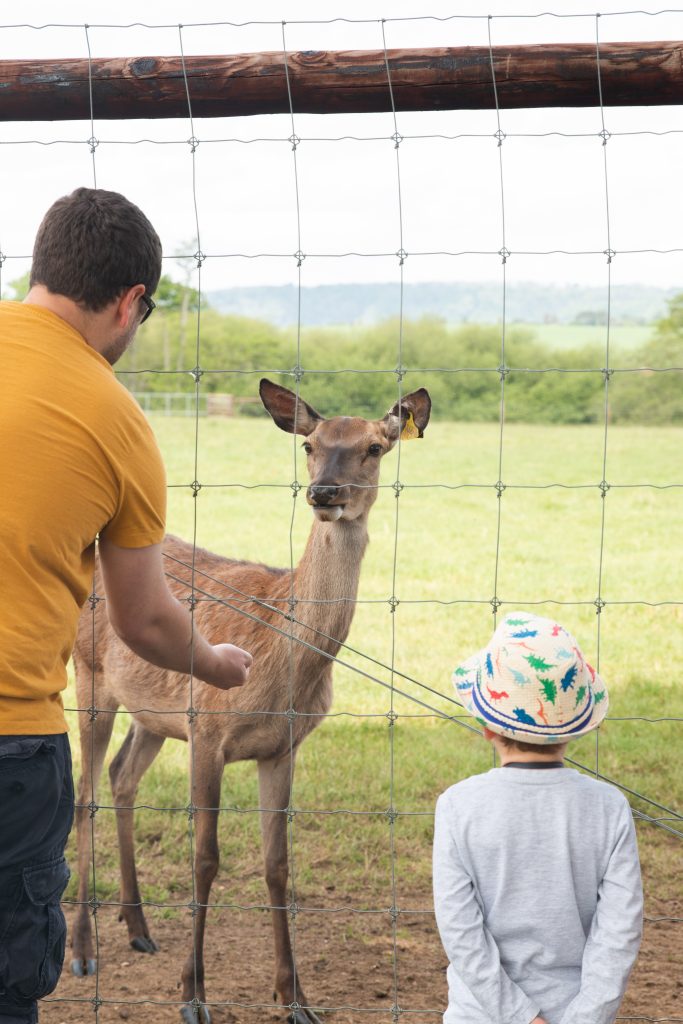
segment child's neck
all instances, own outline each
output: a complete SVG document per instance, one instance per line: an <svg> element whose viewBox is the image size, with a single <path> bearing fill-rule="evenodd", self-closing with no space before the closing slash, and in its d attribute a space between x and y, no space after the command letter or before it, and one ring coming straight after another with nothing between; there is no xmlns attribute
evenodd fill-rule
<svg viewBox="0 0 683 1024"><path fill-rule="evenodd" d="M501 765L513 764L552 763L552 764L563 763L563 755L558 753L548 754L534 754L507 748L504 748L502 752L498 749Z"/></svg>
<svg viewBox="0 0 683 1024"><path fill-rule="evenodd" d="M507 746L496 738L491 738L502 766L512 763L519 764L544 763L554 763L563 762L565 750L546 751L541 747L536 751L524 751L514 747Z"/></svg>

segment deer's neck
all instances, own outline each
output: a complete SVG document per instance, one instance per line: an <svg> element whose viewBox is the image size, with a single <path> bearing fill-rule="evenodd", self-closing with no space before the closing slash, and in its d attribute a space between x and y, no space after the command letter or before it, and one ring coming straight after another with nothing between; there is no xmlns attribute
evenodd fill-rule
<svg viewBox="0 0 683 1024"><path fill-rule="evenodd" d="M342 640L346 637L354 612L354 604L357 594L362 559L368 543L367 516L352 521L340 520L333 523L314 521L304 554L296 570L294 584L295 596L300 603L296 617Z"/></svg>

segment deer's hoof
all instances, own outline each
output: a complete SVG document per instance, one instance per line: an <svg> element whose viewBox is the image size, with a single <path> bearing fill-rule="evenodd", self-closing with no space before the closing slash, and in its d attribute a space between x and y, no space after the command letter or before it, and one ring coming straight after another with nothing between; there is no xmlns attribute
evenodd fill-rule
<svg viewBox="0 0 683 1024"><path fill-rule="evenodd" d="M95 959L89 958L74 958L71 962L71 970L73 975L80 977L95 975L97 971L97 964Z"/></svg>
<svg viewBox="0 0 683 1024"><path fill-rule="evenodd" d="M133 949L140 952L152 954L160 950L157 944L151 937L145 936L140 936L131 940L130 944Z"/></svg>
<svg viewBox="0 0 683 1024"><path fill-rule="evenodd" d="M200 1003L198 1010L193 1004L187 1004L181 1008L180 1014L184 1024L211 1024L211 1016L207 1007L204 1003Z"/></svg>

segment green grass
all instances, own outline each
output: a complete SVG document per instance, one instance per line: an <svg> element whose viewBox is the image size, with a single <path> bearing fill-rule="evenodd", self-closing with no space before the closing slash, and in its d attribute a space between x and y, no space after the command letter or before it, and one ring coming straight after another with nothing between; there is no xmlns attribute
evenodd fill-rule
<svg viewBox="0 0 683 1024"><path fill-rule="evenodd" d="M523 327L533 332L538 340L552 348L561 350L580 349L586 346L598 345L604 347L606 343L606 329L605 325L541 324L519 324L515 323L513 327ZM610 325L610 347L613 353L634 351L648 342L653 334L653 325Z"/></svg>
<svg viewBox="0 0 683 1024"><path fill-rule="evenodd" d="M370 518L371 543L364 563L357 611L348 644L388 666L373 665L361 656L342 651L340 657L388 683L392 659L397 670L438 691L438 696L396 676L395 685L430 705L427 709L399 696L391 762L389 690L347 668L336 667L334 713L301 748L296 776L294 834L297 880L304 889L321 884L344 886L361 900L389 886L390 828L385 811L392 805L401 813L394 828L397 887L429 884L431 813L437 794L461 776L488 768L492 755L483 740L437 713L459 713L451 701L450 674L455 664L485 643L491 633L499 511L500 537L496 592L504 610L534 606L571 628L610 686L610 719L599 734L599 768L605 774L669 807L683 803L683 779L675 754L680 724L619 721L636 715L654 719L683 716L679 668L683 659L683 492L679 467L683 433L676 429L618 427L609 429L605 477L611 487L602 499L604 429L597 427L508 426L503 433L502 469L498 466L500 433L497 425L438 423L429 427L423 441L401 446L400 480L405 486L398 503L390 486L397 474L397 452L384 458L383 487ZM288 566L290 560L291 480L306 478L299 443L263 420L200 420L198 465L194 462L194 422L158 416L153 421L169 474L169 530L191 538L196 530L197 543L223 554ZM255 769L240 763L225 771L222 803L239 810L221 813L222 900L262 901ZM188 824L185 812L140 811L137 834L146 899L164 899L189 886ZM170 740L142 783L138 801L160 807L182 807L189 800L185 745ZM113 812L98 812L98 878L104 894L117 890ZM670 843L658 829L639 825L645 862L669 879ZM295 503L292 536L295 560L300 556L312 518L302 496ZM597 760L593 735L573 744L571 754L593 769ZM401 602L393 615L390 608L398 504L398 539L395 593ZM601 547L603 611L596 615ZM195 500L189 485L195 478L203 484ZM122 715L115 730L120 741L127 727ZM494 485L500 477L506 486L499 500Z"/></svg>

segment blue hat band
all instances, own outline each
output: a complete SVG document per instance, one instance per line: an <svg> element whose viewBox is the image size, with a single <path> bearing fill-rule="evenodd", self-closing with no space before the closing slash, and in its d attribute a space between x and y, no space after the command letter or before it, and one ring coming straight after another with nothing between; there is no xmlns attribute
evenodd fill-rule
<svg viewBox="0 0 683 1024"><path fill-rule="evenodd" d="M556 725L551 725L544 722L536 722L531 715L523 711L521 717L506 715L487 701L481 691L481 669L477 668L476 681L471 690L472 710L487 722L501 729L537 736L547 736L555 734L559 737L571 735L582 732L592 719L594 707L593 691L588 687L588 698L582 710L573 718L567 722Z"/></svg>

